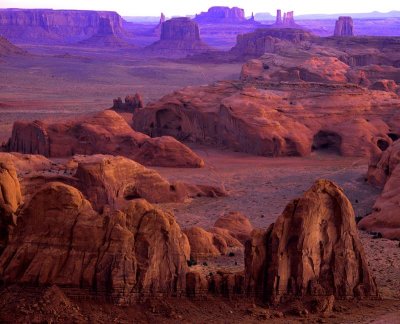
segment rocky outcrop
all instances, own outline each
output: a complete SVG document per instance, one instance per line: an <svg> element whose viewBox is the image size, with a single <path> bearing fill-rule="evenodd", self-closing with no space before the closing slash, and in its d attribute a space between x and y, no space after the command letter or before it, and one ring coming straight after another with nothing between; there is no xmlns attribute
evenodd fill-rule
<svg viewBox="0 0 400 324"><path fill-rule="evenodd" d="M16 231L0 259L0 276L3 282L8 284L16 282L34 285L57 285L90 290L102 294L111 295L116 302L124 303L135 299L140 294L162 293L172 295L180 294L185 288L187 266L186 261L189 257L190 250L186 236L181 231L173 216L156 209L143 200L133 201L122 210L106 211L101 215L94 211L91 205L77 189L61 183L49 183L36 193L20 214Z"/></svg>
<svg viewBox="0 0 400 324"><path fill-rule="evenodd" d="M208 51L209 49L208 45L201 41L200 36L199 28L197 23L189 18L183 17L179 18L175 18L165 21L161 26L161 33L160 40L146 47L144 51L155 54L164 54L170 56L185 56L189 54L193 54Z"/></svg>
<svg viewBox="0 0 400 324"><path fill-rule="evenodd" d="M400 240L400 157L400 141L397 140L385 151L379 156L373 159L370 164L368 172L368 181L383 188L382 193L373 206L373 212L361 220L358 225L360 229L376 233L380 233L380 236L391 239Z"/></svg>
<svg viewBox="0 0 400 324"><path fill-rule="evenodd" d="M215 223L214 226L207 231L200 227L195 226L184 231L187 236L188 237L191 249L191 258L196 261L200 258L216 257L217 256L224 255L237 250L243 250L244 244L248 239L250 239L253 228L248 218L239 212L231 212L218 218Z"/></svg>
<svg viewBox="0 0 400 324"><path fill-rule="evenodd" d="M122 100L119 96L118 98L113 100L113 105L112 109L118 112L122 112L133 113L135 109L142 108L144 107L143 100L141 95L137 93L134 94L136 95L127 95L123 103Z"/></svg>
<svg viewBox="0 0 400 324"><path fill-rule="evenodd" d="M89 38L103 30L106 18L112 29L116 35L124 35L123 24L123 19L115 12L68 10L32 9L0 9L0 34L15 42L57 43L71 43L80 41Z"/></svg>
<svg viewBox="0 0 400 324"><path fill-rule="evenodd" d="M334 36L354 36L354 30L353 32L354 27L353 20L351 17L347 16L342 16L340 17L339 17L335 24Z"/></svg>
<svg viewBox="0 0 400 324"><path fill-rule="evenodd" d="M217 188L209 187L207 191L203 186L189 185L179 182L171 183L164 179L155 171L144 167L138 163L120 156L93 155L95 156L85 157L76 156L74 159L77 164L76 171L74 175L77 182L73 185L81 190L90 201L96 210L101 210L108 205L115 209L123 205L128 201L139 199L145 199L152 203L182 202L186 199L192 197L197 197L212 196L211 192L217 196L225 196L224 192Z"/></svg>
<svg viewBox="0 0 400 324"><path fill-rule="evenodd" d="M316 65L315 74L299 69L297 75L311 82L301 80L284 82L262 81L250 78L239 81L218 82L209 86L189 87L175 92L160 99L135 112L133 118L133 127L153 137L167 135L182 140L229 148L233 150L266 156L307 156L313 151L317 152L327 150L346 156L374 156L386 148L393 141L389 135L390 129L397 130L400 126L400 120L396 115L400 106L400 99L395 93L366 90L359 86L333 82L340 79L346 71L332 73L327 69L328 76L318 79L318 74L326 68L322 63L331 61L335 66L340 67L342 63L327 59L322 60ZM265 69L261 60L258 68ZM332 84L325 81L332 77ZM350 113L353 119L347 118ZM267 74L269 69L265 68Z"/></svg>
<svg viewBox="0 0 400 324"><path fill-rule="evenodd" d="M37 121L31 123L19 122L14 123L13 130L8 146L9 151L30 154L39 154L49 157L66 157L78 154L87 155L98 154L110 154L123 155L145 164L162 166L179 167L201 167L204 163L197 155L184 145L172 138L154 139L133 130L120 115L113 111L108 110L81 120L55 124L47 124L43 122Z"/></svg>
<svg viewBox="0 0 400 324"><path fill-rule="evenodd" d="M194 20L200 23L240 23L246 21L244 10L240 8L236 7L231 8L227 7L216 6L209 8L207 12L203 12L195 16Z"/></svg>
<svg viewBox="0 0 400 324"><path fill-rule="evenodd" d="M341 189L331 182L326 180L319 180L300 198L289 203L284 212L266 232L255 232L251 241L246 244L246 282L247 292L255 293L272 302L279 302L292 297L333 296L340 299L351 297L378 297L377 287L369 271L365 254L358 235L353 208Z"/></svg>
<svg viewBox="0 0 400 324"><path fill-rule="evenodd" d="M10 233L16 224L16 213L22 203L22 198L20 186L16 171L12 162L0 158L0 255L1 255L9 240Z"/></svg>
<svg viewBox="0 0 400 324"><path fill-rule="evenodd" d="M277 12L275 24L271 25L274 27L284 28L293 27L298 27L300 26L296 25L294 18L294 11L284 12L282 17L282 12L279 8L277 11Z"/></svg>
<svg viewBox="0 0 400 324"><path fill-rule="evenodd" d="M20 48L16 46L10 42L5 38L1 36L0 37L0 57L2 56L17 55L21 55L26 53L25 51Z"/></svg>
<svg viewBox="0 0 400 324"><path fill-rule="evenodd" d="M235 56L237 58L245 59L258 57L266 53L274 53L279 51L283 47L293 46L293 44L299 44L311 41L315 36L304 30L296 28L289 28L285 29L279 28L260 28L253 32L239 35L237 37L236 45L230 50L230 54Z"/></svg>
<svg viewBox="0 0 400 324"><path fill-rule="evenodd" d="M118 47L126 47L129 45L119 36L118 36L113 27L109 18L99 18L99 24L97 32L89 38L79 42L80 45L88 47L105 47L109 48Z"/></svg>
<svg viewBox="0 0 400 324"><path fill-rule="evenodd" d="M250 238L253 227L249 220L246 216L239 212L230 212L222 216L217 219L213 227L221 229L228 231L229 235L235 238L244 244Z"/></svg>

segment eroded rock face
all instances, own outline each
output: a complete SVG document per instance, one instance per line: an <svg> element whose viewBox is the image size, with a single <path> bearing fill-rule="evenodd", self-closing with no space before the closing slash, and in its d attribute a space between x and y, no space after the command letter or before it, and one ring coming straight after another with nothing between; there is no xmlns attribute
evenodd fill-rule
<svg viewBox="0 0 400 324"><path fill-rule="evenodd" d="M388 135L390 129L397 130L400 126L400 120L396 115L400 106L400 99L395 93L368 90L355 85L320 82L293 81L287 82L259 81L251 78L240 81L218 82L208 86L188 87L170 94L134 113L133 120L133 128L154 137L165 135L172 136L180 140L197 142L209 145L215 145L258 155L271 156L308 156L312 151L331 150L344 156L373 156L382 151L384 143L389 144L393 141ZM344 76L338 70L337 75L330 75L331 79L339 79ZM352 119L347 119L348 114L353 115ZM322 115L325 118L315 118Z"/></svg>
<svg viewBox="0 0 400 324"><path fill-rule="evenodd" d="M385 238L400 240L400 154L400 141L396 140L386 151L381 154L380 158L371 161L368 173L368 180L373 184L383 187L382 195L375 202L372 213L361 220L358 225L360 229L381 234Z"/></svg>
<svg viewBox="0 0 400 324"><path fill-rule="evenodd" d="M354 28L353 20L351 17L347 16L348 17L340 16L336 22L335 27L334 36L354 36L353 28Z"/></svg>
<svg viewBox="0 0 400 324"><path fill-rule="evenodd" d="M230 53L242 58L258 57L266 53L275 53L282 46L286 47L303 42L311 41L315 36L305 30L293 28L288 29L282 28L260 28L253 32L238 35L236 45L231 49Z"/></svg>
<svg viewBox="0 0 400 324"><path fill-rule="evenodd" d="M162 23L160 40L145 48L146 52L157 54L164 54L170 56L185 56L189 54L204 52L209 50L208 45L201 41L200 36L199 28L197 23L189 18L183 17L178 18L173 18Z"/></svg>
<svg viewBox="0 0 400 324"><path fill-rule="evenodd" d="M108 19L111 26L115 33L122 36L124 32L122 25L124 20L115 12L88 11L80 10L60 10L38 9L2 9L0 12L0 33L12 41L23 41L43 43L66 43L77 42L89 38L102 30L104 21L101 19Z"/></svg>
<svg viewBox="0 0 400 324"><path fill-rule="evenodd" d="M162 139L152 139L147 136L132 129L120 115L113 111L108 110L82 120L56 124L48 124L38 121L30 122L14 122L12 136L9 141L8 147L9 151L31 154L39 154L49 157L66 157L78 154L84 155L101 154L116 154L126 156L145 164L164 166L200 167L205 163L197 155L184 145L175 140L166 138Z"/></svg>
<svg viewBox="0 0 400 324"><path fill-rule="evenodd" d="M84 46L93 47L124 47L129 45L120 37L119 37L112 24L109 18L100 18L97 32L91 37L80 42L79 44Z"/></svg>
<svg viewBox="0 0 400 324"><path fill-rule="evenodd" d="M64 286L87 289L109 294L121 302L132 300L135 293L157 293L175 294L184 290L187 268L186 261L189 257L190 249L186 236L182 233L173 216L156 209L144 200L133 201L122 210L106 211L101 215L94 211L91 205L77 189L61 183L49 183L36 193L20 214L16 231L0 259L0 275L3 281L8 284L14 282L43 285L55 284Z"/></svg>
<svg viewBox="0 0 400 324"><path fill-rule="evenodd" d="M214 224L214 228L218 228L223 229L229 232L229 234L243 243L249 239L250 239L250 235L253 229L252 224L246 216L239 212L230 212L218 218Z"/></svg>
<svg viewBox="0 0 400 324"><path fill-rule="evenodd" d="M111 206L113 209L117 209L127 201L138 199L145 199L152 203L183 202L186 198L198 195L203 196L207 195L201 189L194 186L188 186L183 183L170 183L159 175L156 171L149 169L134 161L120 156L115 157L111 156L97 155L89 157L76 157L75 160L78 164L75 176L78 180L76 185L85 195L91 202L96 210L101 210L107 205Z"/></svg>
<svg viewBox="0 0 400 324"><path fill-rule="evenodd" d="M16 224L16 213L22 202L22 198L20 186L16 171L12 162L6 161L0 157L0 255L1 255L8 242L11 231Z"/></svg>
<svg viewBox="0 0 400 324"><path fill-rule="evenodd" d="M227 7L216 6L208 9L208 11L196 15L195 20L201 23L238 23L246 21L244 10L240 8L236 7L231 8Z"/></svg>
<svg viewBox="0 0 400 324"><path fill-rule="evenodd" d="M326 180L319 180L302 197L291 202L275 223L265 232L255 232L252 239L246 246L246 282L249 292L254 289L253 293L261 295L268 300L278 302L283 298L291 296L329 296L333 294L336 298L378 296L377 287L369 271L364 251L359 239L353 210L351 204L341 189L331 182Z"/></svg>

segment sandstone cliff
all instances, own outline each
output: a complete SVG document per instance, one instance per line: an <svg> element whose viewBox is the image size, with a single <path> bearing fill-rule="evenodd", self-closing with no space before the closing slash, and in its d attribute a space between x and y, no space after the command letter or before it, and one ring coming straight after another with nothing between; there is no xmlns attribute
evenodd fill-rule
<svg viewBox="0 0 400 324"><path fill-rule="evenodd" d="M109 48L116 47L126 47L130 45L124 41L121 37L117 35L117 33L114 29L109 18L99 18L99 24L97 32L89 38L78 43L81 45L91 47L105 47Z"/></svg>
<svg viewBox="0 0 400 324"><path fill-rule="evenodd" d="M68 10L30 9L0 9L0 33L9 39L16 42L57 43L73 43L90 37L99 32L102 22L102 18L108 19L112 28L117 35L124 35L123 24L123 19L115 12Z"/></svg>

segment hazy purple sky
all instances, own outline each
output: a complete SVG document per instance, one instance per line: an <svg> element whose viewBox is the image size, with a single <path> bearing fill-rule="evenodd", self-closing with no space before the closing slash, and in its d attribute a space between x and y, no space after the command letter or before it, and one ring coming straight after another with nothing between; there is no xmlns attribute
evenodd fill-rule
<svg viewBox="0 0 400 324"><path fill-rule="evenodd" d="M233 0L229 1L213 0L200 0L196 1L184 0L146 0L142 1L132 0L0 0L0 8L42 8L65 9L80 9L109 10L116 11L122 15L139 16L158 16L160 12L164 12L167 16L178 15L185 15L198 13L202 11L206 11L209 7L217 5L230 6L237 6L245 9L247 16L253 12L267 12L274 13L278 7L284 10L294 10L296 14L315 13L349 13L378 11L385 12L393 10L400 10L400 0L325 0L284 0L276 1L266 0L262 1L258 0Z"/></svg>

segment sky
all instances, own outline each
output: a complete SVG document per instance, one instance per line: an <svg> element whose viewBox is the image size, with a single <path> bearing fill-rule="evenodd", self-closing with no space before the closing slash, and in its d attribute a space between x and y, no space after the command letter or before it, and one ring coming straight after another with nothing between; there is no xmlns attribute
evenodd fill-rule
<svg viewBox="0 0 400 324"><path fill-rule="evenodd" d="M142 1L134 0L0 0L0 8L41 8L64 9L78 9L107 10L116 11L123 16L159 16L160 12L164 12L167 16L186 15L191 15L205 11L212 6L227 6L231 7L236 6L244 9L248 17L251 13L268 12L274 14L279 7L284 11L294 10L297 15L302 14L325 13L360 13L376 11L385 12L393 10L400 10L400 0L318 0L282 0L278 1L268 0L192 0L146 0Z"/></svg>

